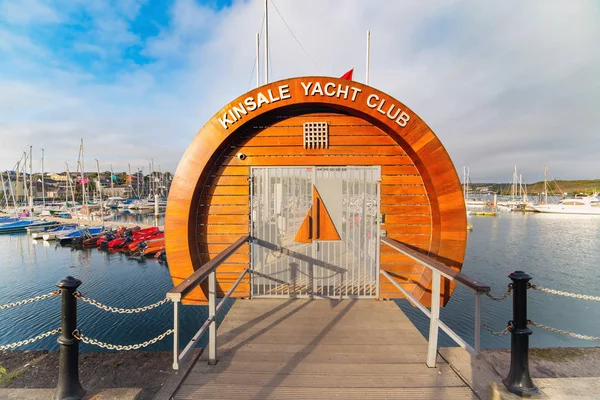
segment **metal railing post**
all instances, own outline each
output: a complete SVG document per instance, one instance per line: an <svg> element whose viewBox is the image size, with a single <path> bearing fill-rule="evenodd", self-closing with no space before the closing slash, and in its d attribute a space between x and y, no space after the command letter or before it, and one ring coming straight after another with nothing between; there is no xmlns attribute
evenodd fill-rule
<svg viewBox="0 0 600 400"><path fill-rule="evenodd" d="M518 395L528 397L539 392L538 388L533 383L529 372L528 357L529 336L532 332L527 325L527 296L528 282L532 279L530 275L522 271L515 271L508 276L513 282L513 316L511 336L511 357L510 370L508 375L502 382L509 391Z"/></svg>
<svg viewBox="0 0 600 400"><path fill-rule="evenodd" d="M430 321L429 336L427 360L427 366L433 369L436 365L438 336L439 326L440 302L440 281L441 275L437 270L433 270L431 304L431 316Z"/></svg>
<svg viewBox="0 0 600 400"><path fill-rule="evenodd" d="M208 286L209 294L208 298L209 302L208 306L209 316L212 320L209 327L209 365L215 365L217 362L217 352L216 333L217 329L216 312L216 272L214 271L208 276Z"/></svg>
<svg viewBox="0 0 600 400"><path fill-rule="evenodd" d="M77 300L74 294L77 288L81 285L81 281L68 275L66 278L56 284L61 290L62 299L61 334L57 341L60 346L59 363L59 373L57 386L55 396L56 400L70 399L77 400L83 398L86 392L79 380L78 366L79 342L72 333L77 329Z"/></svg>
<svg viewBox="0 0 600 400"><path fill-rule="evenodd" d="M179 353L178 355L179 349L179 301L173 300L174 312L174 321L173 344L173 369L178 371L179 367Z"/></svg>
<svg viewBox="0 0 600 400"><path fill-rule="evenodd" d="M480 331L481 323L480 316L481 318L480 309L480 304L481 292L475 292L475 304L474 327L474 349L477 355L480 351Z"/></svg>

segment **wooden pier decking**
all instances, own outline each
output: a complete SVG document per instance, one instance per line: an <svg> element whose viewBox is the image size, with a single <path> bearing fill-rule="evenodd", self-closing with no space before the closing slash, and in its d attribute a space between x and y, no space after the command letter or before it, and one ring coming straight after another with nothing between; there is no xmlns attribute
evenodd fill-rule
<svg viewBox="0 0 600 400"><path fill-rule="evenodd" d="M250 300L237 300L218 329L218 363L213 366L207 364L207 353L203 354L173 396L174 399L441 399L478 399L473 392L444 360L439 357L436 369L426 367L427 342L395 303L388 301L363 300L254 299Z"/></svg>

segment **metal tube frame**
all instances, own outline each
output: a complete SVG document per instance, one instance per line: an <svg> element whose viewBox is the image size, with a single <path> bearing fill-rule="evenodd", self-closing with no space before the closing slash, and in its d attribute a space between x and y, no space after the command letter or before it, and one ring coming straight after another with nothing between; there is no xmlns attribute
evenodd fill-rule
<svg viewBox="0 0 600 400"><path fill-rule="evenodd" d="M216 273L214 270L210 275L208 279L209 294L208 299L208 303L209 319L211 320L209 328L209 358L208 365L215 365L217 362L217 353L216 346L217 348L216 330L217 326L216 321Z"/></svg>
<svg viewBox="0 0 600 400"><path fill-rule="evenodd" d="M240 275L227 293L220 300L216 305L216 273L212 272L208 277L209 289L209 294L208 298L209 304L209 316L207 319L181 352L179 352L179 305L180 299L173 299L174 311L174 330L173 353L173 369L178 371L179 365L196 345L205 332L209 329L209 364L213 365L217 363L216 320L216 315L238 286L249 271L247 267Z"/></svg>
<svg viewBox="0 0 600 400"><path fill-rule="evenodd" d="M430 320L429 344L428 348L427 365L430 367L435 367L435 363L437 351L438 330L442 330L461 347L468 351L473 355L477 355L480 350L480 339L479 335L480 331L480 309L479 302L481 293L476 293L475 302L475 348L470 345L448 326L439 319L440 303L440 281L443 274L436 270L433 270L432 301L432 311L429 310L416 299L405 289L392 278L387 271L381 270L380 274L387 278L400 292L406 296L407 300L425 314ZM436 293L436 285L437 287L437 296Z"/></svg>

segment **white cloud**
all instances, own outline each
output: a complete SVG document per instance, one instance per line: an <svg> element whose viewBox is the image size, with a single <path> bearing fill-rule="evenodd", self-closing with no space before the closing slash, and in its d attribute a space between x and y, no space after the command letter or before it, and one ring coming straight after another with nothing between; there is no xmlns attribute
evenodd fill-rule
<svg viewBox="0 0 600 400"><path fill-rule="evenodd" d="M5 0L0 3L0 19L14 25L44 24L49 23L60 23L64 18L53 8L41 1L35 0L20 0L16 1L12 0Z"/></svg>
<svg viewBox="0 0 600 400"><path fill-rule="evenodd" d="M273 80L300 75L341 75L354 65L356 80L364 81L365 30L372 30L371 85L391 94L419 114L440 137L457 166L470 165L473 181L507 181L516 163L528 181L540 180L544 163L563 178L596 178L600 175L593 151L600 147L600 114L596 110L600 104L600 53L596 50L600 39L599 10L593 1L568 4L559 1L505 2L456 1L451 2L327 1L310 0L303 2L276 0L277 7L317 66L303 53L274 9L270 9L271 72ZM170 22L156 37L143 41L127 25L139 11L139 3L131 2L117 10L93 9L98 28L90 34L102 43L81 50L91 51L109 48L103 63L116 56L113 50L134 44L154 62L144 65L131 65L127 71L116 71L114 79L99 82L90 72L68 65L40 66L38 76L9 82L12 89L0 91L0 137L3 143L15 131L28 143L15 140L0 149L0 168L11 168L25 146L32 143L51 148L59 170L65 158L76 157L79 137L84 137L90 157L113 163L115 168L125 169L129 159L142 166L151 158L172 171L192 138L212 114L256 83L251 75L255 52L255 34L260 28L263 1L241 1L219 11L199 5L190 0L180 0L168 11Z"/></svg>

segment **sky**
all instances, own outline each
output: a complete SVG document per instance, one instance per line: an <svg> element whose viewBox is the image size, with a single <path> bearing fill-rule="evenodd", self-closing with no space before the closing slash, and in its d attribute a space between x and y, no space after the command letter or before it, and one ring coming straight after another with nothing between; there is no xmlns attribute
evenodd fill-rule
<svg viewBox="0 0 600 400"><path fill-rule="evenodd" d="M600 179L600 1L512 0L502 1L270 0L269 23L271 81L297 76L321 75L338 77L354 66L355 80L365 82L366 31L371 30L370 85L390 94L417 113L439 136L462 178L462 166L469 166L471 182L509 182L516 164L525 182L541 181L545 164L556 179ZM33 170L40 171L42 147L45 155L45 171L64 171L66 162L75 169L81 137L84 141L85 171L94 170L98 158L101 170L147 170L152 159L157 170L174 172L184 151L203 124L226 103L254 87L255 35L263 25L264 0L117 0L0 0L0 170L13 169L23 152L33 146Z"/></svg>

